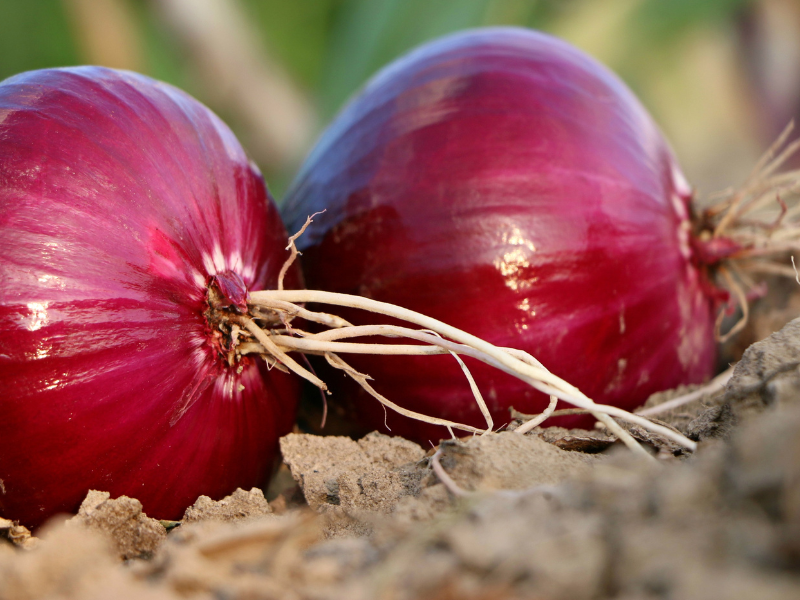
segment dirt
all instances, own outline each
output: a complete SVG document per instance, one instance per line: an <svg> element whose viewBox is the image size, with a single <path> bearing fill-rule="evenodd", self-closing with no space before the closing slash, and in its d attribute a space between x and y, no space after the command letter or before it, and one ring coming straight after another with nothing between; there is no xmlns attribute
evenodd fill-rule
<svg viewBox="0 0 800 600"><path fill-rule="evenodd" d="M408 495L418 495L420 488L421 471L417 464L425 455L425 451L415 443L399 438L394 438L374 432L357 441L344 437L335 436L325 437L303 434L291 434L281 439L281 452L295 480L301 487L309 507L318 510L341 510L357 509L389 513L400 497Z"/></svg>
<svg viewBox="0 0 800 600"><path fill-rule="evenodd" d="M747 350L725 389L657 417L699 443L694 454L638 427L627 427L657 460L639 459L601 428L587 431L539 428L524 436L510 431L443 442L438 453L408 441L375 433L356 441L347 437L290 434L280 442L287 467L265 499L261 490L239 491L218 502L201 496L179 523L154 521L143 514L138 500L91 491L75 518L48 523L36 537L13 523L0 519L0 600L121 598L352 599L549 599L794 599L800 597L800 319ZM647 402L651 407L688 391L684 389L656 395ZM434 459L446 471L447 486L433 470Z"/></svg>
<svg viewBox="0 0 800 600"><path fill-rule="evenodd" d="M193 506L187 508L182 520L183 524L201 521L217 521L230 522L248 519L255 519L272 513L272 511L264 495L263 491L257 488L253 488L249 492L238 488L233 494L219 501L215 501L207 496L200 496Z"/></svg>
<svg viewBox="0 0 800 600"><path fill-rule="evenodd" d="M151 558L156 550L166 538L166 528L158 521L148 517L143 513L141 504L138 500L123 496L110 500L110 493L93 490L88 493L75 517L67 521L65 525L98 531L107 534L120 559Z"/></svg>

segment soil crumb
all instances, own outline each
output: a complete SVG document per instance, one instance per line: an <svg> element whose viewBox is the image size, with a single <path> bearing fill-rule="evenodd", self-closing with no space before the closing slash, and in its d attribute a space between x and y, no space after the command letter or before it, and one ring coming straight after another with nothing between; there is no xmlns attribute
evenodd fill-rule
<svg viewBox="0 0 800 600"><path fill-rule="evenodd" d="M112 545L108 536L99 531L82 527L66 526L62 518L53 520L41 529L41 543L34 549L28 552L0 552L0 600L37 600L43 598L65 600L176 600L178 596L165 586L150 584L132 575L132 571L119 563L119 553Z"/></svg>
<svg viewBox="0 0 800 600"><path fill-rule="evenodd" d="M472 491L515 490L541 485L553 485L585 473L596 459L591 455L565 451L534 436L522 435L511 432L502 432L484 436L442 442L442 465L460 487Z"/></svg>
<svg viewBox="0 0 800 600"><path fill-rule="evenodd" d="M187 508L182 520L183 524L205 520L232 521L255 518L272 512L262 490L254 487L249 492L239 488L232 494L219 501L215 501L207 496L200 496L193 506Z"/></svg>
<svg viewBox="0 0 800 600"><path fill-rule="evenodd" d="M769 407L795 405L800 402L797 391L800 386L800 319L796 319L787 324L784 328L765 339L750 346L745 352L741 360L736 366L732 377L724 391L723 402L730 404L739 418L745 418L754 413L758 413Z"/></svg>
<svg viewBox="0 0 800 600"><path fill-rule="evenodd" d="M38 542L38 538L33 537L30 531L25 527L18 524L13 521L0 517L0 539L4 539L19 548L26 549L30 549L36 546Z"/></svg>
<svg viewBox="0 0 800 600"><path fill-rule="evenodd" d="M309 507L316 510L325 507L338 507L343 510L350 509L360 509L383 512L390 512L402 496L418 494L423 473L416 464L424 458L425 453L419 445L404 439L373 432L357 442L347 437L319 436L307 434L291 434L281 439L281 450L295 480L301 487Z"/></svg>
<svg viewBox="0 0 800 600"><path fill-rule="evenodd" d="M112 500L108 492L92 490L87 495L80 507L77 515L68 521L69 525L80 526L104 533L111 539L121 559L144 558L151 558L156 549L166 538L166 530L160 522L147 516L142 510L142 505L138 500L123 496Z"/></svg>

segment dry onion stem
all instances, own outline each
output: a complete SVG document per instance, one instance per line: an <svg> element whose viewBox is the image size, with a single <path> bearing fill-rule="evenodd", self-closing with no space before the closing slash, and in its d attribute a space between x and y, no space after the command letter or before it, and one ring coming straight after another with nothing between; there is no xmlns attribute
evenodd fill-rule
<svg viewBox="0 0 800 600"><path fill-rule="evenodd" d="M716 195L717 202L703 211L699 239L701 243L709 243L716 239L732 241L739 248L729 256L722 257L716 270L722 279L721 283L734 297L742 313L740 319L723 335L720 330L726 307L719 314L716 326L716 335L722 343L738 332L746 325L748 317L748 292L756 292L758 288L750 274L774 274L795 278L794 269L788 264L787 253L800 250L800 205L797 201L800 190L800 170L778 171L800 148L800 140L788 141L795 125L792 121L762 157L739 188L725 191Z"/></svg>

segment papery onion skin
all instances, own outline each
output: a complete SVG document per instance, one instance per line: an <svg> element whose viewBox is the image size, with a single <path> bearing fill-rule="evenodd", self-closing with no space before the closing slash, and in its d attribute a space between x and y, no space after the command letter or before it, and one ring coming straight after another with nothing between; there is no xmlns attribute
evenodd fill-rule
<svg viewBox="0 0 800 600"><path fill-rule="evenodd" d="M701 381L712 373L715 353L711 297L690 245L690 191L662 134L636 98L614 74L567 43L541 33L515 28L492 28L459 33L420 47L378 73L338 116L313 149L289 191L282 209L289 232L299 229L307 215L326 209L298 241L308 288L364 295L421 312L497 344L527 350L551 370L597 401L632 409L656 391ZM478 426L484 423L461 370L451 357L348 357L355 369L374 377L374 388L408 409ZM509 421L508 406L532 414L546 407L546 397L517 380L481 364L468 363L499 427ZM368 428L384 429L384 417L392 433L423 440L448 436L446 430L422 424L385 411L354 384L330 380L338 394L356 398L355 413ZM351 312L341 316L362 324L371 318Z"/></svg>
<svg viewBox="0 0 800 600"><path fill-rule="evenodd" d="M31 71L0 82L0 481L0 515L34 527L58 511L74 511L90 488L138 498L150 517L178 520L201 493L219 499L236 488L263 485L274 465L278 437L291 430L299 386L292 376L268 369L258 356L228 367L205 317L207 286L219 272L254 289L273 288L286 253L286 232L259 173L228 128L207 108L178 89L136 74L95 67ZM298 286L298 272L291 271L286 284Z"/></svg>

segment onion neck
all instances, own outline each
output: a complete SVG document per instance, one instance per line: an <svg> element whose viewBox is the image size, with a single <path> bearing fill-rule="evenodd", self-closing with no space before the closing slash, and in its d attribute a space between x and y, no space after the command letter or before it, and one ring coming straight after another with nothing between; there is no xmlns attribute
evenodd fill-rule
<svg viewBox="0 0 800 600"><path fill-rule="evenodd" d="M207 341L216 359L232 368L243 360L249 349L248 336L243 325L244 319L258 320L263 328L272 328L282 323L276 313L252 314L247 305L248 289L241 277L235 271L227 270L211 277L206 289L206 309L204 313L206 328Z"/></svg>
<svg viewBox="0 0 800 600"><path fill-rule="evenodd" d="M702 211L692 211L690 243L693 264L701 271L708 286L707 295L713 299L719 310L717 321L717 337L720 342L725 341L743 329L748 319L750 302L766 294L765 275L778 275L797 278L797 273L790 261L790 253L800 250L800 205L797 201L797 191L800 186L800 170L778 171L784 162L800 148L800 141L787 143L791 125L762 158L742 185L717 195L713 203L706 201ZM720 331L723 318L734 313L738 307L742 316L724 336ZM787 197L793 203L787 204Z"/></svg>

